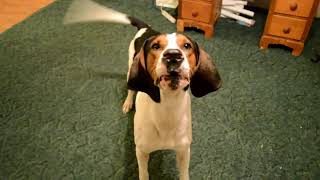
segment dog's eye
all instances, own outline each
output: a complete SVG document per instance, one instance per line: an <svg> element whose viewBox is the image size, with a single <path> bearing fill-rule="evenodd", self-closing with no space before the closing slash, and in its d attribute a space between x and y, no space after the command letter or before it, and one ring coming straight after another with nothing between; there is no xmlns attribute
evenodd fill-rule
<svg viewBox="0 0 320 180"><path fill-rule="evenodd" d="M158 43L153 44L151 47L153 50L157 50L160 49L160 44Z"/></svg>
<svg viewBox="0 0 320 180"><path fill-rule="evenodd" d="M191 49L191 44L189 43L185 43L184 46L185 49Z"/></svg>

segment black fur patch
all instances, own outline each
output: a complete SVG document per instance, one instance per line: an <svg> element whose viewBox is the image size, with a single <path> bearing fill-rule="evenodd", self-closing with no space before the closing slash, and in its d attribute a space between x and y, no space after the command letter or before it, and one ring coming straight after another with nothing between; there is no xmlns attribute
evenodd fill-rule
<svg viewBox="0 0 320 180"><path fill-rule="evenodd" d="M146 93L150 96L152 100L158 103L160 102L160 92L159 87L155 86L150 74L143 68L138 56L137 55L143 47L145 66L146 68L147 66L147 55L150 50L150 42L152 41L152 37L156 37L155 36L160 34L159 32L155 31L149 27L148 27L145 33L140 37L135 40L134 45L135 50L134 59L133 63L131 67L130 74L128 81L128 89L145 92Z"/></svg>
<svg viewBox="0 0 320 180"><path fill-rule="evenodd" d="M135 60L132 65L129 78L127 84L128 89L136 91L139 91L147 93L151 98L154 101L158 103L160 102L160 91L158 87L153 84L153 80L146 70L145 71L138 59L135 59Z"/></svg>
<svg viewBox="0 0 320 180"><path fill-rule="evenodd" d="M130 20L131 24L132 25L138 28L138 30L142 29L143 28L149 28L150 26L144 22L136 18L131 16L127 16L128 19Z"/></svg>
<svg viewBox="0 0 320 180"><path fill-rule="evenodd" d="M177 76L178 77L170 77L170 81L169 86L172 90L174 90L178 89L179 84L180 80L181 79Z"/></svg>
<svg viewBox="0 0 320 180"><path fill-rule="evenodd" d="M187 91L189 89L190 85L187 85L184 89L184 91Z"/></svg>

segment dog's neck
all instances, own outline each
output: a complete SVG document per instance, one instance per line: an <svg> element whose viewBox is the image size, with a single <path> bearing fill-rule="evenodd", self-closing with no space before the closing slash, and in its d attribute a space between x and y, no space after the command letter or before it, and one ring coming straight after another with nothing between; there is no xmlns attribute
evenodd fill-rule
<svg viewBox="0 0 320 180"><path fill-rule="evenodd" d="M186 95L189 95L189 92L182 89L176 90L161 90L160 88L160 97L161 101L160 103L170 106L181 103L181 101L184 101L186 97Z"/></svg>
<svg viewBox="0 0 320 180"><path fill-rule="evenodd" d="M164 130L162 129L169 130L173 130L177 128L178 127L182 127L178 124L185 123L186 118L187 119L191 119L191 108L190 97L189 92L182 89L180 90L170 91L164 90L160 90L160 97L161 101L155 106L157 113L156 117L157 116L154 120L155 125L159 131L159 132Z"/></svg>

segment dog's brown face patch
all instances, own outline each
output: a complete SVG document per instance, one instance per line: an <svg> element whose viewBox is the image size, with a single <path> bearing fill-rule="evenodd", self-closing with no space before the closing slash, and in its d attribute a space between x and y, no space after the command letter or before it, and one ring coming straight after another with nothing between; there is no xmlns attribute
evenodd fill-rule
<svg viewBox="0 0 320 180"><path fill-rule="evenodd" d="M164 34L157 36L150 40L147 45L149 47L145 48L147 49L147 69L152 78L156 81L158 77L156 69L160 59L163 51L166 47L168 43L167 39L165 37L167 36Z"/></svg>
<svg viewBox="0 0 320 180"><path fill-rule="evenodd" d="M145 52L146 60L145 65L148 72L154 81L157 86L162 80L161 87L168 86L173 90L177 89L181 86L186 86L189 82L191 77L196 70L197 64L197 59L196 52L198 47L187 37L185 35L172 33L174 34L162 34L149 39L144 48ZM165 62L165 58L168 58L168 51L173 50L179 54L179 61L183 61L177 65L177 73L173 76L169 71L168 67L168 63ZM171 60L175 61L175 58L171 58L167 60L169 61Z"/></svg>
<svg viewBox="0 0 320 180"><path fill-rule="evenodd" d="M197 59L196 55L198 50L197 49L196 45L188 38L185 35L179 34L177 36L177 44L184 53L187 58L190 69L190 76L192 76L196 69L197 63Z"/></svg>

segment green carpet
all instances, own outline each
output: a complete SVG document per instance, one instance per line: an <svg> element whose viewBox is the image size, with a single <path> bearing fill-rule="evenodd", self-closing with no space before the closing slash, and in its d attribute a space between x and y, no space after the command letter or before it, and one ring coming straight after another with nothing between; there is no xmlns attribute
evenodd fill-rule
<svg viewBox="0 0 320 180"><path fill-rule="evenodd" d="M133 140L133 111L125 116L121 111L121 106L126 94L127 46L137 30L129 26L102 23L82 24L63 26L62 20L70 1L60 0L0 35L0 175L0 179L32 179L78 179L82 180L95 179L137 179L138 173ZM223 88L203 98L192 98L193 126L193 139L190 175L192 180L271 179L320 179L320 64L311 62L313 48L320 48L320 20L315 20L303 53L300 57L293 57L287 49L279 47L260 50L258 45L266 17L266 13L256 13L256 26L249 28L239 25L230 20L221 19L216 27L216 33L213 39L204 41L203 34L193 31L187 31L215 60L224 82ZM152 1L142 0L133 1L101 0L99 2L113 8L133 15L149 23L156 29L163 32L175 32L175 26L162 17ZM149 171L152 180L178 179L174 153L170 151L154 152L151 157Z"/></svg>

